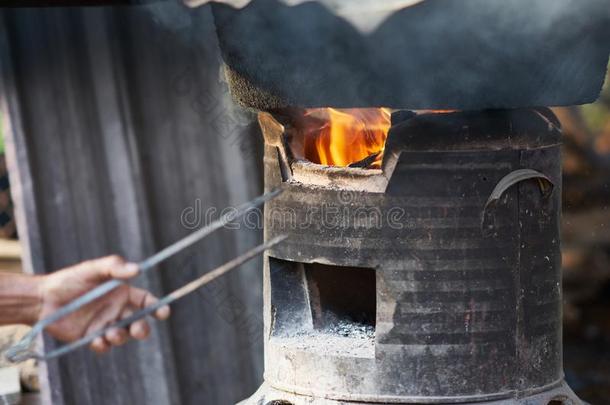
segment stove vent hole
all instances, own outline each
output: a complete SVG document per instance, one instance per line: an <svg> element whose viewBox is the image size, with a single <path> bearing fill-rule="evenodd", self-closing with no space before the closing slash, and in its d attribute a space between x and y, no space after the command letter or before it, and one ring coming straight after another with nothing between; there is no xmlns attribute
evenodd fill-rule
<svg viewBox="0 0 610 405"><path fill-rule="evenodd" d="M307 280L312 320L314 329L347 336L353 333L374 333L376 314L376 289L375 270L367 268L335 266L314 263L304 265Z"/></svg>
<svg viewBox="0 0 610 405"><path fill-rule="evenodd" d="M309 264L282 260L270 257L269 262L271 290L271 336L283 337L301 336L305 333L321 333L362 339L374 337L376 316L376 277L374 269L355 267L337 266L314 263Z"/></svg>

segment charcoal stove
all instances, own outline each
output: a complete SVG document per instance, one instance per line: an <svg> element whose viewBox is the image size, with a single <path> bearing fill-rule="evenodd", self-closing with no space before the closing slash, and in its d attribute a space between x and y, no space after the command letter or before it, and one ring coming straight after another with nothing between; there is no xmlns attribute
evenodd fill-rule
<svg viewBox="0 0 610 405"><path fill-rule="evenodd" d="M259 120L265 137L265 177L268 190L283 185L285 192L265 207L265 239L288 233L288 240L269 251L265 258L265 383L247 404L449 403L538 404L581 404L563 380L561 333L561 295L559 222L561 185L560 124L549 109L519 109L481 112L423 113L394 112L380 169L323 166L295 158L288 143L291 121L280 114L260 113Z"/></svg>
<svg viewBox="0 0 610 405"><path fill-rule="evenodd" d="M313 404L467 403L553 405L582 403L564 382L562 367L560 242L559 231L561 183L560 124L547 106L584 104L597 99L604 80L609 52L610 14L605 0L342 0L220 0L212 6L227 81L235 102L257 111L265 142L265 188L283 187L285 192L265 207L265 239L286 233L289 239L267 252L264 263L265 383L244 404L268 405ZM311 109L330 107L337 109L392 107L391 125L378 153L339 166L308 157L300 119ZM183 0L194 6L208 0Z"/></svg>

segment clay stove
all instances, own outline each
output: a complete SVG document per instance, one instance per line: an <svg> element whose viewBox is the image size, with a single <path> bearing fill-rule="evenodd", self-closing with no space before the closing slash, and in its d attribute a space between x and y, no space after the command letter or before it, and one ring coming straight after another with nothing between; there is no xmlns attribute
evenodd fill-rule
<svg viewBox="0 0 610 405"><path fill-rule="evenodd" d="M519 109L480 112L424 113L394 112L380 169L323 166L295 158L288 144L293 126L287 115L262 113L258 116L265 137L265 174L267 190L282 185L286 192L265 207L265 239L288 233L287 241L269 251L265 258L265 383L246 404L452 403L529 404L581 404L564 382L562 367L560 250L559 227L561 183L560 125L549 109Z"/></svg>

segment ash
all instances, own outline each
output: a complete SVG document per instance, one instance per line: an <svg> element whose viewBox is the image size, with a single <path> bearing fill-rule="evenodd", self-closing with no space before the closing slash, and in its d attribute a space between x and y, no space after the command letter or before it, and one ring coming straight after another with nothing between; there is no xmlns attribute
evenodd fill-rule
<svg viewBox="0 0 610 405"><path fill-rule="evenodd" d="M334 335L339 335L344 337L348 337L358 339L374 339L375 330L373 326L345 321L341 321L337 323L330 326L325 329L321 330L321 332Z"/></svg>
<svg viewBox="0 0 610 405"><path fill-rule="evenodd" d="M280 346L294 350L301 350L316 354L325 355L345 356L356 357L374 357L375 330L373 326L345 321L341 321L337 323L330 325L323 329L305 330L301 330L287 336L273 338L272 342Z"/></svg>

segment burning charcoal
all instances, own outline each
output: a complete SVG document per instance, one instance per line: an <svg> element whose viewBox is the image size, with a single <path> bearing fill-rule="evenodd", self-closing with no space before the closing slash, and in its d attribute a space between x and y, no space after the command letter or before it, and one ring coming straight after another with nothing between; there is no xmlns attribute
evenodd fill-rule
<svg viewBox="0 0 610 405"><path fill-rule="evenodd" d="M357 162L352 163L347 167L354 168L367 168L373 164L377 159L380 156L381 152L377 152Z"/></svg>
<svg viewBox="0 0 610 405"><path fill-rule="evenodd" d="M331 166L347 167L355 162L365 161L363 166L354 166L374 168L374 164L379 167L381 154L390 128L390 119L391 111L386 108L363 108L353 109L314 108L302 110L290 111L292 129L290 144L293 155L297 156L301 149L303 157L313 163ZM373 153L378 155L370 162L366 161Z"/></svg>

